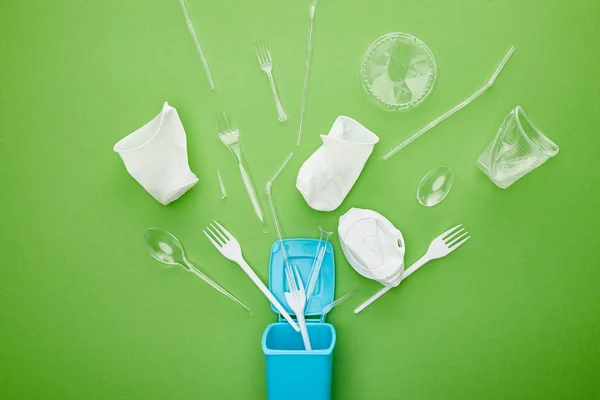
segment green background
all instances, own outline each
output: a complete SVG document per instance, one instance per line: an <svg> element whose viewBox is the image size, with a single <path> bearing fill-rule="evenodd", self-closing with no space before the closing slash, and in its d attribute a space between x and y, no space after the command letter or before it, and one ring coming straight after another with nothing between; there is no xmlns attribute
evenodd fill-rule
<svg viewBox="0 0 600 400"><path fill-rule="evenodd" d="M319 225L335 231L339 216L352 207L372 208L386 216L404 233L409 264L423 255L431 239L454 224L464 223L474 238L449 257L430 264L357 317L351 310L380 287L350 269L334 236L337 297L357 288L362 291L329 315L338 333L333 372L333 398L346 400L423 399L597 399L600 388L600 259L598 255L600 110L600 3L596 0L571 1L360 1L322 0L317 12L313 60L303 146L295 148L303 79L309 4L302 0L188 0L188 6L214 75L217 91L210 92L177 0L144 1L4 0L0 3L0 250L0 399L265 399L265 360L259 344L263 330L276 318L264 298L238 267L221 257L200 232L214 218L225 224L241 242L246 258L263 279L267 279L269 250L276 233L261 234L230 153L217 139L212 118L212 107L222 108L241 129L244 153L263 202L265 183L291 150L297 154L273 189L286 237L317 237ZM154 200L128 175L112 145L154 117L166 101L177 108L186 129L191 167L201 181L178 201L165 208ZM421 106L407 113L390 114L371 105L360 87L358 73L362 54L378 36L393 31L409 32L426 42L436 56L440 73L433 94ZM335 213L311 211L293 185L298 167L317 147L338 114L352 116L382 138L353 191ZM475 162L511 109L519 103L542 130L561 147L560 154L503 192L475 167ZM161 266L146 254L140 237L144 228L159 226L178 236L195 264L254 309L251 317L189 273ZM381 157L406 137L474 92L486 81L511 45L517 50L491 90L385 163ZM415 200L417 183L428 170L444 163L455 171L454 187L447 199L430 210ZM255 58L254 43L267 39L275 62L274 74L289 121L278 124L268 83ZM220 169L230 197L221 202L215 169Z"/></svg>

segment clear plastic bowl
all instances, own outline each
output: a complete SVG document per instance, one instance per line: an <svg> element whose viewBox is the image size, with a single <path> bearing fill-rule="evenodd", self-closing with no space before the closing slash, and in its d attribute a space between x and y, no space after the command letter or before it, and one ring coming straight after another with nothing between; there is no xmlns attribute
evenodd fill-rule
<svg viewBox="0 0 600 400"><path fill-rule="evenodd" d="M437 67L435 59L430 49L419 39L409 34L396 32L387 34L380 37L369 47L364 56L361 69L361 77L362 85L368 96L379 106L388 111L405 111L415 107L423 102L432 91L437 77Z"/></svg>

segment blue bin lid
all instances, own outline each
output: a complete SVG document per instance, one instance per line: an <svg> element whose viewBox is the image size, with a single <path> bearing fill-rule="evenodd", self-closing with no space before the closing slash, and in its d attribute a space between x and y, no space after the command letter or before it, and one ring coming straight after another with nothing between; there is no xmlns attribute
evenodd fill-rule
<svg viewBox="0 0 600 400"><path fill-rule="evenodd" d="M281 242L277 241L272 245L269 268L269 289L288 313L294 314L287 302L283 293L290 290L289 289L284 271L285 265L281 244L285 245L290 263L297 267L306 290L308 281L319 242L319 239L286 239ZM309 316L318 316L322 314L323 309L334 301L335 277L335 264L332 244L328 242L317 282L309 303L308 299L309 308L305 314ZM271 308L278 313L272 303Z"/></svg>

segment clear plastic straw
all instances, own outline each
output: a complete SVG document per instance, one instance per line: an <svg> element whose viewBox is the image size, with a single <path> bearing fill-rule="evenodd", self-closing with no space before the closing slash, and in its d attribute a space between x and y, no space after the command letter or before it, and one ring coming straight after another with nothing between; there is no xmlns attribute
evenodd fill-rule
<svg viewBox="0 0 600 400"><path fill-rule="evenodd" d="M215 86L211 72L207 61L201 46L200 44L191 19L187 10L187 7L184 0L179 0L180 5L187 23L188 29L193 40L195 44L196 49L199 55L211 90L215 90Z"/></svg>
<svg viewBox="0 0 600 400"><path fill-rule="evenodd" d="M266 193L274 222L276 232L282 248L284 260L286 264L286 268L290 266L289 259L284 245L283 247L283 239L281 229L276 210L272 194L272 187L274 183L294 155L293 151L288 156L279 168L271 179L267 182L266 187Z"/></svg>
<svg viewBox="0 0 600 400"><path fill-rule="evenodd" d="M307 305L307 311L310 305L311 297L315 290L316 284L320 271L327 248L327 244L329 243L329 239L333 232L326 231L319 227L320 231L320 237L309 277L306 291Z"/></svg>
<svg viewBox="0 0 600 400"><path fill-rule="evenodd" d="M420 137L428 131L444 120L463 108L476 99L494 84L496 79L514 52L516 47L512 46L487 83L468 98L456 106L439 117L432 121L423 128L414 134L392 150L383 157L384 160L387 160L399 151Z"/></svg>
<svg viewBox="0 0 600 400"><path fill-rule="evenodd" d="M300 146L302 139L303 126L303 122L305 114L310 68L314 35L314 22L318 0L316 0L311 4L310 11L310 17L308 35L307 50L307 54L305 74L301 106L299 126L297 141L297 146Z"/></svg>

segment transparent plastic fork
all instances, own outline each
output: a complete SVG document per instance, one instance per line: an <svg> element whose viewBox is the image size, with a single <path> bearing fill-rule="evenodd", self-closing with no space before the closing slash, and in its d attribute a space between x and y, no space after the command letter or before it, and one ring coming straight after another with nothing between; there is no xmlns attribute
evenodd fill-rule
<svg viewBox="0 0 600 400"><path fill-rule="evenodd" d="M441 258L449 254L465 243L471 237L465 228L461 228L463 224L459 224L443 233L432 241L425 255L418 260L410 267L401 274L401 281L413 273L429 261ZM357 314L373 303L376 300L396 286L386 286L379 291L365 302L355 309L354 313Z"/></svg>
<svg viewBox="0 0 600 400"><path fill-rule="evenodd" d="M267 43L263 42L256 46L256 52L259 64L262 70L267 74L271 89L274 99L279 121L281 122L286 121L288 117L285 112L279 97L272 73L273 67L273 62Z"/></svg>
<svg viewBox="0 0 600 400"><path fill-rule="evenodd" d="M240 145L240 134L239 129L232 130L228 118L226 114L215 111L215 120L217 132L221 141L229 148L237 163L243 183L254 211L258 219L263 233L268 233L268 228L265 214L256 192L243 157Z"/></svg>
<svg viewBox="0 0 600 400"><path fill-rule="evenodd" d="M223 256L231 261L237 263L253 282L263 293L267 298L279 312L290 324L295 331L301 331L296 323L290 316L275 297L260 279L243 257L241 247L239 243L232 234L216 221L214 221L202 231L208 239Z"/></svg>

